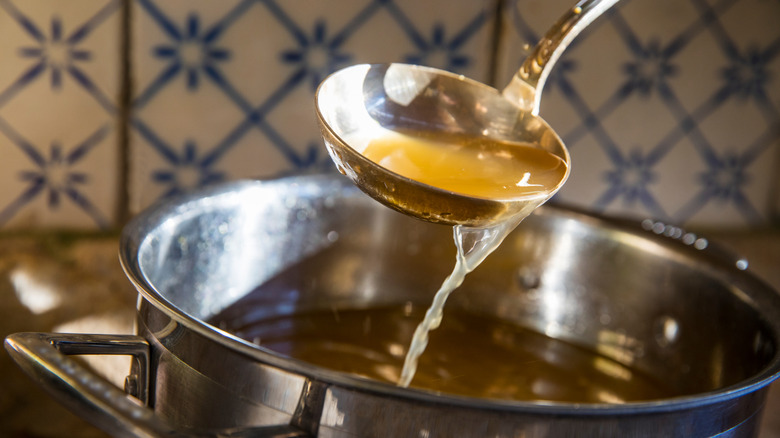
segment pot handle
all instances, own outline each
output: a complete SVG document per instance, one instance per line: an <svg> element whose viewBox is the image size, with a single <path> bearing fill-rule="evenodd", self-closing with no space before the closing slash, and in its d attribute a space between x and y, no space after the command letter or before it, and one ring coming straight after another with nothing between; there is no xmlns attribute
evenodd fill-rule
<svg viewBox="0 0 780 438"><path fill-rule="evenodd" d="M7 336L5 343L6 349L18 365L32 378L62 404L103 430L121 437L143 438L171 435L172 430L155 416L153 411L146 407L148 391L149 346L142 337L127 335L59 334L37 333L18 333ZM130 398L127 394L67 356L71 354L92 354L131 355L135 360L133 368L136 372L126 379L126 389L136 393L137 402Z"/></svg>
<svg viewBox="0 0 780 438"><path fill-rule="evenodd" d="M16 363L32 378L43 387L56 399L75 413L113 436L125 438L186 437L240 437L244 436L285 438L304 437L310 436L292 425L260 427L229 431L191 433L178 431L147 407L149 384L149 345L143 337L128 335L69 334L53 333L15 333L6 338L5 347ZM82 354L131 355L134 359L131 375L126 378L124 392L66 355L80 355Z"/></svg>

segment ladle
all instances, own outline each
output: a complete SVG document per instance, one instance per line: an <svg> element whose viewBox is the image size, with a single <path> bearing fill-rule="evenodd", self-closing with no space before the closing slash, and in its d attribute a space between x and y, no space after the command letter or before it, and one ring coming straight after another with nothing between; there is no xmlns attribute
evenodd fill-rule
<svg viewBox="0 0 780 438"><path fill-rule="evenodd" d="M514 215L531 201L534 207L552 196L563 184L569 172L570 157L561 139L538 114L542 89L555 63L570 43L582 30L619 0L582 0L560 18L533 50L503 91L449 72L432 68L398 63L351 66L336 72L325 79L318 89L315 98L315 106L323 138L330 155L340 172L348 176L360 189L387 206L423 220L450 225L484 226ZM542 199L517 198L507 199L491 199L464 195L428 185L397 174L366 158L361 153L370 141L388 130L438 132L447 135L459 134L474 137L486 137L494 140L534 144L561 158L567 166L566 174L559 184Z"/></svg>

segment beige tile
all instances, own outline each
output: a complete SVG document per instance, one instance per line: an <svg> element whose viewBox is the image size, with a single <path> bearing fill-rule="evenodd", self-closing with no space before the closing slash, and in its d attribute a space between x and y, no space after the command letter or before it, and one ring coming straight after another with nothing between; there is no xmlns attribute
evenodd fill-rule
<svg viewBox="0 0 780 438"><path fill-rule="evenodd" d="M42 0L32 2L7 0L0 2L0 76L0 177L0 229L51 228L85 229L110 228L115 224L118 198L120 192L119 169L120 162L119 145L120 44L122 5L120 1L83 0L66 2Z"/></svg>

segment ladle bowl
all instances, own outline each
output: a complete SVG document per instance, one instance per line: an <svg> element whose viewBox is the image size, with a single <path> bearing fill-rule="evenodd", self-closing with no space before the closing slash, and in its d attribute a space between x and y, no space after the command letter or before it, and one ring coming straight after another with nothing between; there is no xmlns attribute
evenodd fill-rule
<svg viewBox="0 0 780 438"><path fill-rule="evenodd" d="M543 119L520 108L505 98L496 89L448 72L420 66L401 64L359 65L341 70L324 81L317 93L317 109L323 137L329 152L338 169L371 197L394 209L431 222L477 226L515 214L518 206L529 198L503 199L479 198L442 189L405 177L375 163L361 154L371 139L382 135L383 130L437 131L474 137L485 136L493 139L534 144L560 157L568 166L569 155L561 140ZM413 93L415 98L405 105L398 101Z"/></svg>
<svg viewBox="0 0 780 438"><path fill-rule="evenodd" d="M325 79L318 89L315 98L316 113L325 144L339 171L347 176L362 190L378 201L394 209L426 221L451 225L482 226L516 214L523 207L534 208L553 195L562 186L569 174L570 156L559 136L538 114L541 90L554 64L571 41L589 24L619 0L586 0L578 3L557 22L535 48L503 91L453 73L433 68L399 63L351 66L336 72ZM546 194L505 199L475 197L442 189L402 176L366 158L362 153L371 139L379 137L388 131L417 131L491 139L499 141L532 144L557 156L567 165L566 173L558 185Z"/></svg>

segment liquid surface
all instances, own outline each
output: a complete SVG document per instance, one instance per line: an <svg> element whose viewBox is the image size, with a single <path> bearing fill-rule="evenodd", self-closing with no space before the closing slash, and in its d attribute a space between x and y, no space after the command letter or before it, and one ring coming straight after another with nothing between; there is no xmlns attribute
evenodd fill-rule
<svg viewBox="0 0 780 438"><path fill-rule="evenodd" d="M561 184L566 175L567 164L557 156L531 144L504 142L490 139L460 136L444 139L427 136L421 133L410 135L390 133L370 140L362 155L391 171L406 177L435 187L470 196L493 199L511 199L521 197L544 195Z"/></svg>
<svg viewBox="0 0 780 438"><path fill-rule="evenodd" d="M679 395L661 381L596 353L505 322L452 309L448 311L439 329L431 333L426 353L420 357L419 367L411 386L451 394L484 398L526 401L548 401L586 403L616 403L657 399ZM354 374L385 382L395 383L399 377L412 331L422 317L422 310L411 305L368 309L342 310L337 309L274 317L272 312L257 320L247 316L258 311L245 301L239 301L214 318L211 322L241 337L288 356L330 369Z"/></svg>

